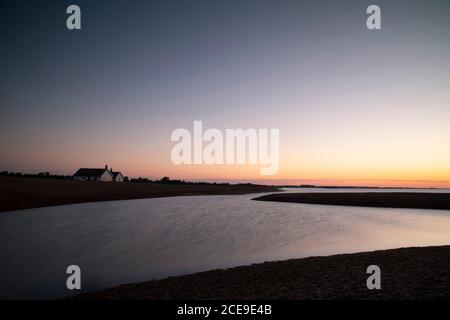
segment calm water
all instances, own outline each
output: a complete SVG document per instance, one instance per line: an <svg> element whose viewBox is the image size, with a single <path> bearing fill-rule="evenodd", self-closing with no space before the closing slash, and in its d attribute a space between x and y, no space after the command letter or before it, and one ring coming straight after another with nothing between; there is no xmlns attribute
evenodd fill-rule
<svg viewBox="0 0 450 320"><path fill-rule="evenodd" d="M72 205L0 213L0 298L56 298L72 294L65 287L66 276L65 271L68 265L75 264L81 267L83 292L134 282L213 269L273 260L411 246L421 246L450 244L450 211L434 210L371 208L262 202L249 200L255 195L238 196L200 196L118 201ZM289 191L340 192L366 192L372 190L341 190L301 189ZM438 190L425 192L443 192Z"/></svg>

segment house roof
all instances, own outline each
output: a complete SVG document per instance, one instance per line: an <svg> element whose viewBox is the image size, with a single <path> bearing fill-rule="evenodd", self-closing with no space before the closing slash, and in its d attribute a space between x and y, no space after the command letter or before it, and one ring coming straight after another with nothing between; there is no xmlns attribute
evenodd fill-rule
<svg viewBox="0 0 450 320"><path fill-rule="evenodd" d="M80 168L74 175L74 176L78 176L95 177L99 177L108 169L102 168L103 169L91 168Z"/></svg>
<svg viewBox="0 0 450 320"><path fill-rule="evenodd" d="M122 175L121 172L115 172L113 171L111 172L114 178L116 178L119 174Z"/></svg>

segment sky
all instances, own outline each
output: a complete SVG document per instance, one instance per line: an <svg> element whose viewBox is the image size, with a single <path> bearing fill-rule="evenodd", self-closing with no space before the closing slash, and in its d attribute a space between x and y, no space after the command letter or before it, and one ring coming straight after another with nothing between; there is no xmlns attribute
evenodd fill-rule
<svg viewBox="0 0 450 320"><path fill-rule="evenodd" d="M201 0L159 1L2 1L0 5L0 170L30 172L48 171L59 174L71 174L81 167L102 167L106 164L130 177L159 178L163 176L180 179L295 184L450 187L450 0L417 1L330 1ZM170 139L172 131L178 128L193 130L193 120L202 120L205 128L277 128L280 132L280 165L278 175L261 177L259 165L173 165L170 156L174 144ZM80 5L82 30L70 31L66 28L66 7L71 4ZM375 3L381 7L381 30L368 30L366 26L366 7Z"/></svg>

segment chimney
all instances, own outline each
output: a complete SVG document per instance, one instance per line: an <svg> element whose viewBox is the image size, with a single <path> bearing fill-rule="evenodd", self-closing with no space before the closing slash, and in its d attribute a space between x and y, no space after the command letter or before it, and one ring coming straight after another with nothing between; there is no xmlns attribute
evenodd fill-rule
<svg viewBox="0 0 450 320"><path fill-rule="evenodd" d="M105 165L105 169L107 170L108 169L108 165Z"/></svg>

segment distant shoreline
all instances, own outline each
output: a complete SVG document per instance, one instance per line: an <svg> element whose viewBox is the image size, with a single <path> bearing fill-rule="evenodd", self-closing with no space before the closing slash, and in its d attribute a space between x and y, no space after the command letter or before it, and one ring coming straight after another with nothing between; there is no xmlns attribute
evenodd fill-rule
<svg viewBox="0 0 450 320"><path fill-rule="evenodd" d="M236 195L269 192L279 191L278 187L248 184L169 184L134 182L125 182L121 183L111 182L83 182L64 179L54 179L30 177L9 177L1 176L0 181L0 212L43 207L90 202L164 197L204 195Z"/></svg>
<svg viewBox="0 0 450 320"><path fill-rule="evenodd" d="M297 203L326 205L349 206L372 207L404 208L417 209L429 209L450 210L450 193L402 192L350 192L346 193L342 192L336 193L329 192L323 193L311 193L288 193L270 194L255 198L252 200L263 201Z"/></svg>
<svg viewBox="0 0 450 320"><path fill-rule="evenodd" d="M287 299L291 300L310 299L399 299L450 299L450 246L435 246L437 247L405 248L357 253L269 262L225 269L214 270L150 281L124 285L78 296L74 299L137 299L160 300L183 299L196 300L205 299L266 300ZM369 265L378 265L381 270L381 290L368 290L366 284L368 276L366 270Z"/></svg>
<svg viewBox="0 0 450 320"><path fill-rule="evenodd" d="M100 182L82 182L59 178L48 178L33 176L0 176L0 212L35 208L79 203L136 199L163 197L206 195L231 195L278 192L282 188L313 188L340 189L373 188L371 187L358 187L330 186L326 187L314 186L275 186L251 184L207 183L178 181L170 181L170 183L158 183L145 181L116 183ZM430 209L439 209L450 210L450 190L449 193L403 192L357 192L295 193L277 193L255 198L252 200L316 204L354 206ZM416 188L394 188L372 187L377 190L390 189L398 189L412 190ZM426 188L430 190L440 190L437 188Z"/></svg>
<svg viewBox="0 0 450 320"><path fill-rule="evenodd" d="M292 185L277 185L278 187L283 188L307 188L330 189L369 189L392 190L445 190L450 190L450 188L428 187L410 187L394 186L390 187L376 186L340 186L338 185L334 186L334 185L330 186L310 185L298 185L300 186Z"/></svg>

